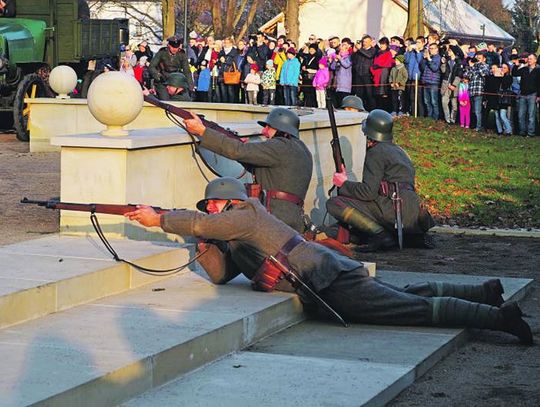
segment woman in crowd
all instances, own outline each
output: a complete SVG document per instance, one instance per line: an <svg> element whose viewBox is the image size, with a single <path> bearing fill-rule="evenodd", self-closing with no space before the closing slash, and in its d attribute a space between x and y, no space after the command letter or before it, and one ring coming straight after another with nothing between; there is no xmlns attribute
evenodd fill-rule
<svg viewBox="0 0 540 407"><path fill-rule="evenodd" d="M377 105L388 112L390 109L390 100L389 96L390 92L389 85L389 74L391 69L395 64L394 60L390 51L388 38L384 37L379 40L379 50L374 59L373 64L370 70L373 76L373 81L375 88L374 93L376 97Z"/></svg>

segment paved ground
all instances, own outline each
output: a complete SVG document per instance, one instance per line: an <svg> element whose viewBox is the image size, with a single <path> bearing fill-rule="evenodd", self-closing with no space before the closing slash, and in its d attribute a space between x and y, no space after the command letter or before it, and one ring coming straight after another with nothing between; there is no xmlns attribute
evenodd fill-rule
<svg viewBox="0 0 540 407"><path fill-rule="evenodd" d="M503 334L475 332L468 344L445 359L393 402L392 406L427 406L470 405L490 407L517 404L521 406L537 406L540 392L540 345L527 348L516 345L511 337ZM436 250L408 250L371 255L362 255L360 259L377 262L379 269L477 275L491 275L536 278L540 267L540 239L479 237L447 235L435 236ZM0 133L0 245L38 237L44 234L58 232L58 212L35 207L26 207L17 202L25 196L37 199L46 199L60 195L60 165L59 154L53 153L30 154L27 145L16 141L14 134ZM523 310L533 316L528 320L538 338L540 331L540 283L535 281L532 292L522 304Z"/></svg>

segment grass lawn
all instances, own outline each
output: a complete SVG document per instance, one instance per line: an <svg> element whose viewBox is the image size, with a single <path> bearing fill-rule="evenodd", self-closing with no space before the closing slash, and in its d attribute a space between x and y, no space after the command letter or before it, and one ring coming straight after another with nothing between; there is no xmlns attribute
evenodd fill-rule
<svg viewBox="0 0 540 407"><path fill-rule="evenodd" d="M402 118L395 122L395 141L408 152L416 167L416 185L420 195L424 200L439 223L463 226L475 226L540 228L540 138L526 138L518 136L504 137L486 133L478 133L439 121L437 122L427 119Z"/></svg>

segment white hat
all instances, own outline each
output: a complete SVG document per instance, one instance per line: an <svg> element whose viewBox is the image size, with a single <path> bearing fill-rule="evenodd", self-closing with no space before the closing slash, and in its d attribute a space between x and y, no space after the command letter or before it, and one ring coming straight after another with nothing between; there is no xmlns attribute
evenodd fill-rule
<svg viewBox="0 0 540 407"><path fill-rule="evenodd" d="M189 33L189 38L192 39L197 39L198 35L194 30Z"/></svg>

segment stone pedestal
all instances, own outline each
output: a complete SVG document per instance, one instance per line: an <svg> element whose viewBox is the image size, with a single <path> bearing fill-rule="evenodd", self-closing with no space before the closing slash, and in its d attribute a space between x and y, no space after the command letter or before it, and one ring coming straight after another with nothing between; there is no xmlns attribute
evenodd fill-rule
<svg viewBox="0 0 540 407"><path fill-rule="evenodd" d="M61 201L71 202L128 204L126 203L141 203L168 208L184 208L195 209L195 204L203 196L207 180L215 177L202 164L202 173L193 157L191 139L181 128L169 128L132 130L128 136L110 138L94 133L84 135L58 136L51 140L53 145L61 148ZM325 213L325 204L334 169L330 144L331 132L326 111L318 111L301 116L300 136L314 156L313 178L305 201L305 210L312 218L315 223L321 223ZM351 179L361 179L365 150L365 137L361 134L360 123L365 117L364 113L336 112L344 159L347 165ZM148 230L119 216L98 215L104 231L108 236L155 240L174 239L177 236L168 236L156 228ZM93 231L88 213L63 211L61 215L61 232L69 234L84 234ZM254 120L232 123L220 123L244 135L259 133L261 129ZM237 163L227 160L232 165Z"/></svg>

